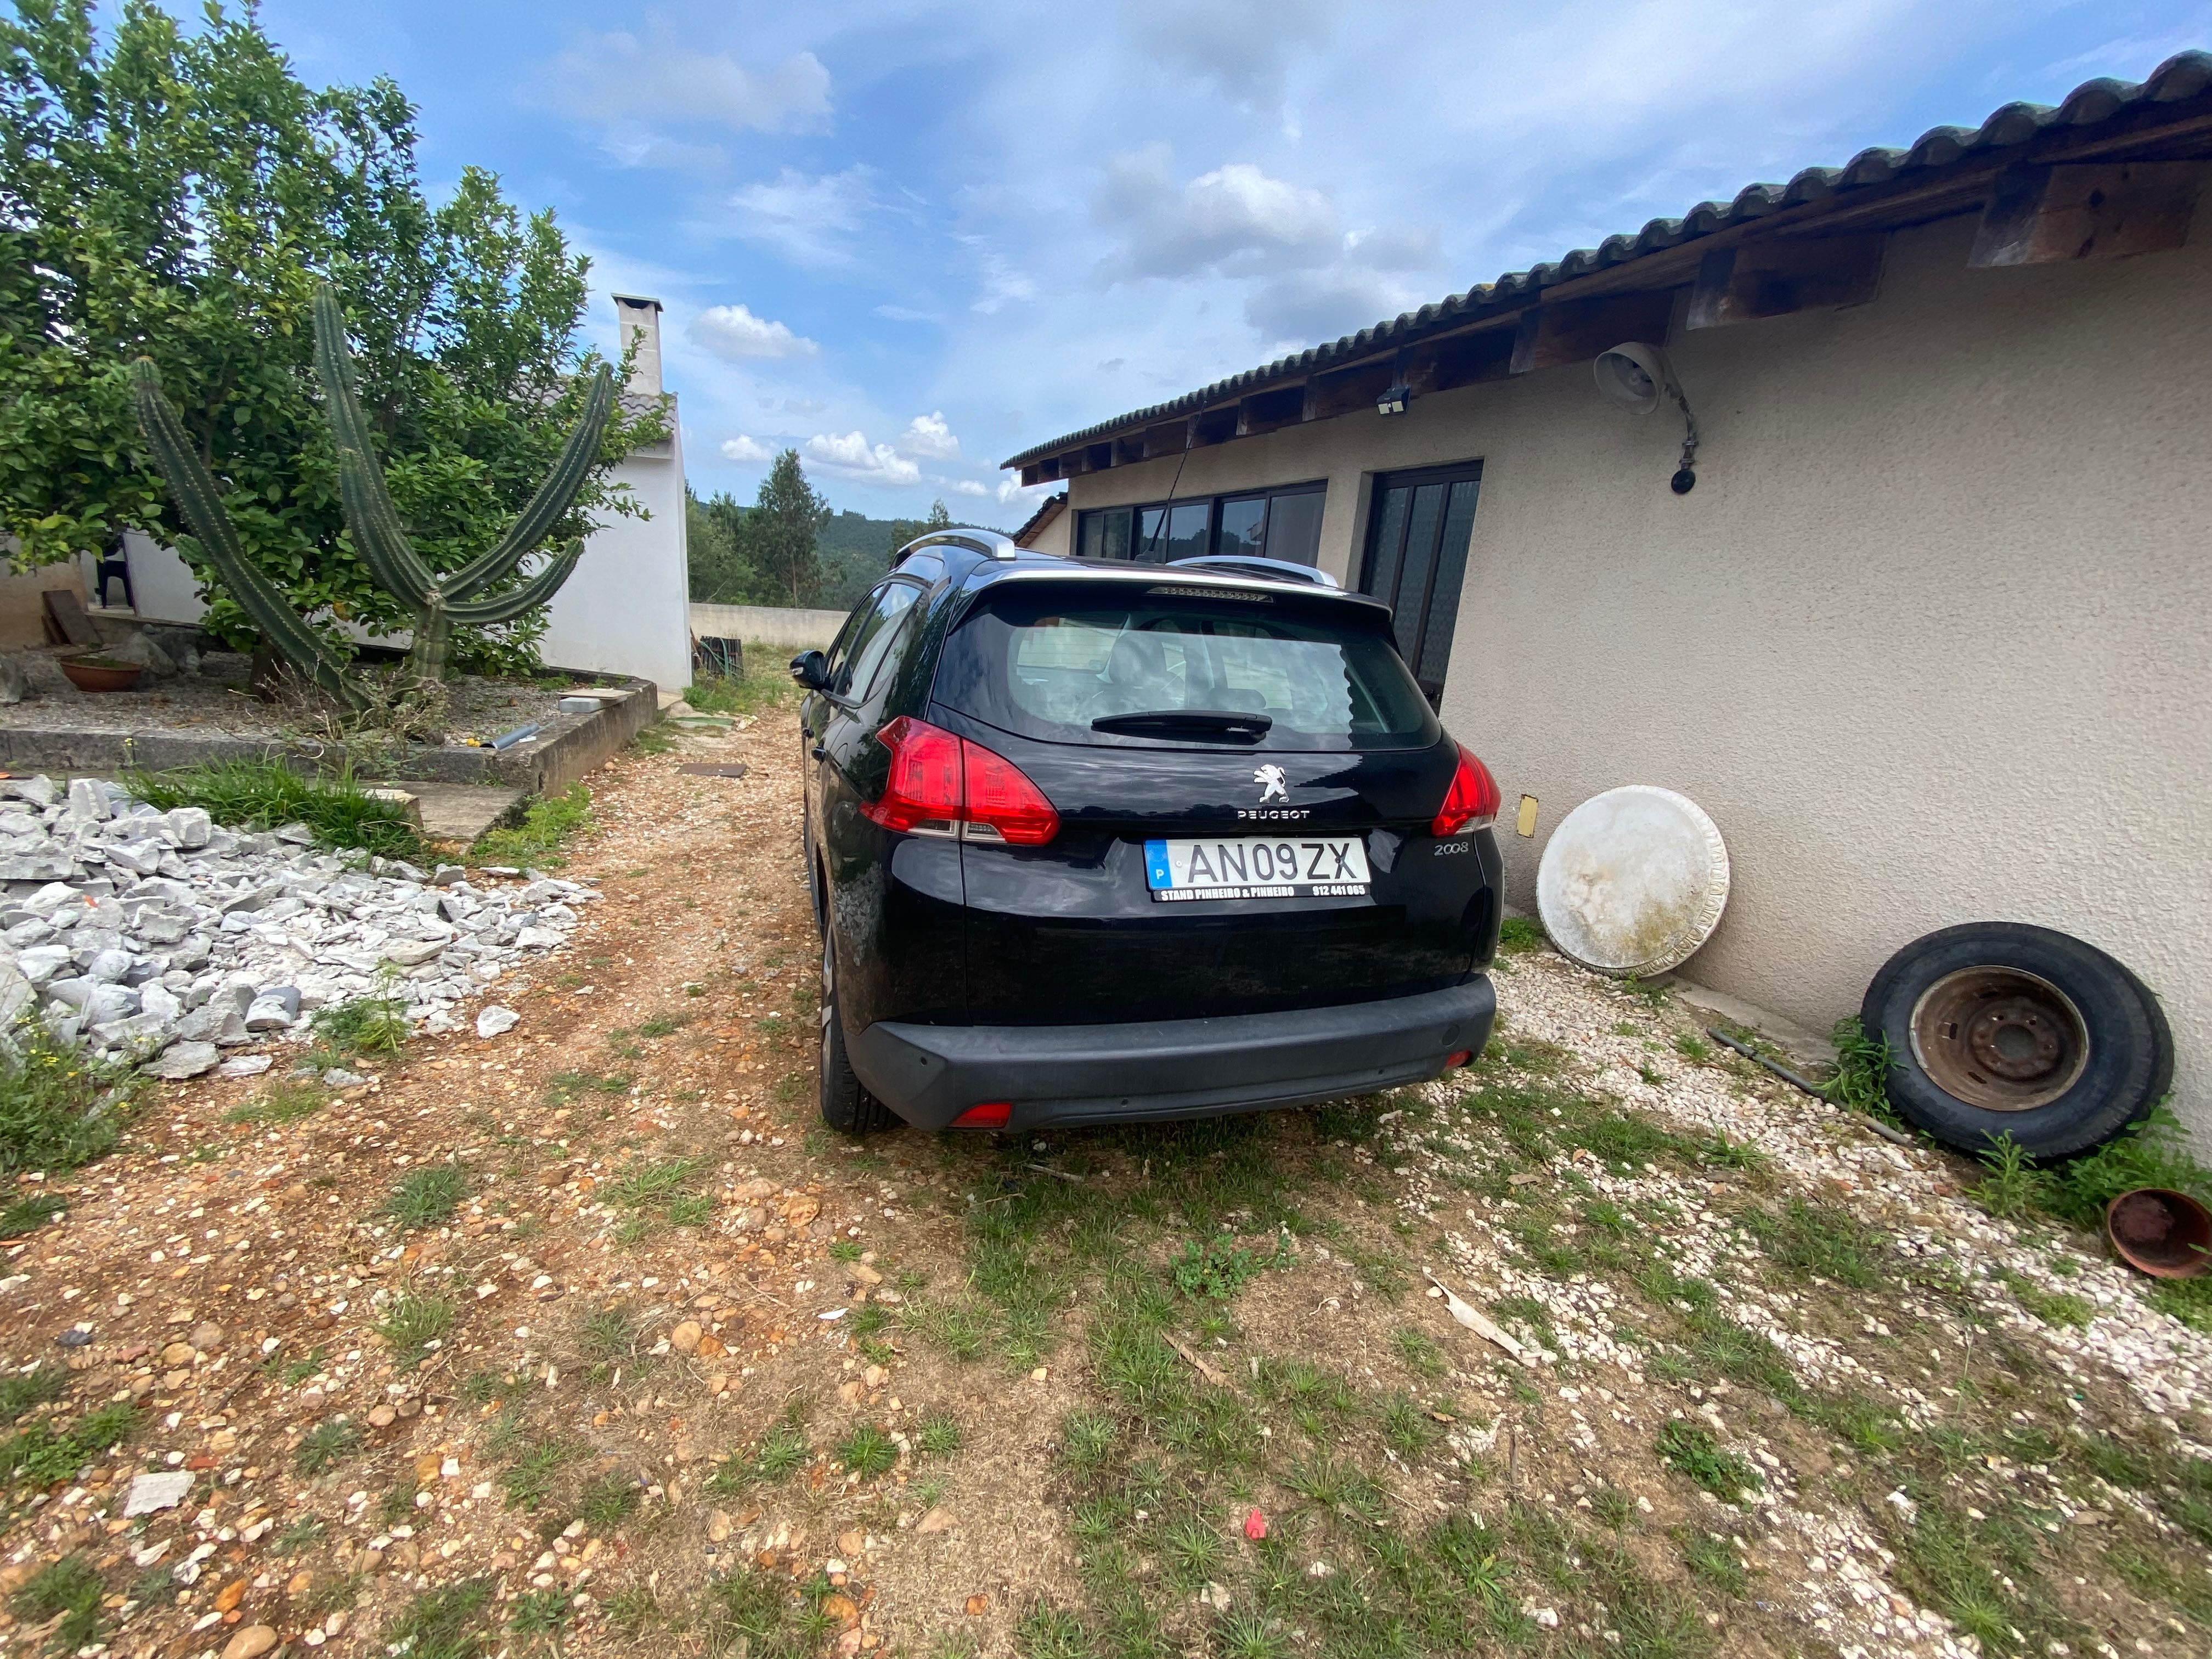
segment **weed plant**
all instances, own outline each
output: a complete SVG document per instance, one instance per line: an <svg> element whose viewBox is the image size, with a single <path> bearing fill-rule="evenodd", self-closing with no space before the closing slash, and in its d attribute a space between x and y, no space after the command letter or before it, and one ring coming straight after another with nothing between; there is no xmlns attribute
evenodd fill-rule
<svg viewBox="0 0 2212 1659"><path fill-rule="evenodd" d="M370 795L355 783L349 771L332 779L307 779L274 761L240 759L210 763L156 773L127 773L125 784L135 796L163 811L180 806L201 806L219 824L251 832L266 832L293 823L306 823L318 845L327 849L356 849L392 858L414 858L422 852L420 836L398 803Z"/></svg>

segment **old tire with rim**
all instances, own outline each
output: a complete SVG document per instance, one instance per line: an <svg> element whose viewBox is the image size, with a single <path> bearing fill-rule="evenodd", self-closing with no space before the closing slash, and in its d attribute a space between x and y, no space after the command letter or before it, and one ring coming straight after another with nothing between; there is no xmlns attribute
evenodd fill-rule
<svg viewBox="0 0 2212 1659"><path fill-rule="evenodd" d="M850 1065L836 994L836 949L833 933L824 928L819 1011L821 1036L818 1073L818 1100L822 1119L829 1127L847 1134L861 1135L888 1128L896 1121L896 1116L865 1088Z"/></svg>
<svg viewBox="0 0 2212 1659"><path fill-rule="evenodd" d="M2174 1061L2172 1034L2155 998L2128 969L2100 950L2061 932L2023 924L1991 922L1956 926L1923 936L1896 953L1876 975L1865 994L1861 1018L1866 1035L1887 1039L1891 1054L1888 1097L1904 1117L1940 1141L1979 1153L2006 1136L2036 1159L2063 1158L2095 1147L2147 1115L2170 1087Z"/></svg>

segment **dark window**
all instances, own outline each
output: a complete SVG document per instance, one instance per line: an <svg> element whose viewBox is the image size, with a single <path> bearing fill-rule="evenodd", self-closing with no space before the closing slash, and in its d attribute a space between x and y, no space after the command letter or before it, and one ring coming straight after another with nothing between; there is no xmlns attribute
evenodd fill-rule
<svg viewBox="0 0 2212 1659"><path fill-rule="evenodd" d="M1326 483L1312 483L1231 495L1089 511L1079 514L1076 549L1079 557L1162 563L1212 552L1263 556L1312 567L1317 562Z"/></svg>
<svg viewBox="0 0 2212 1659"><path fill-rule="evenodd" d="M1393 606L1395 635L1401 652L1431 702L1440 700L1447 670L1481 474L1480 462L1414 472L1380 475L1376 479L1361 589Z"/></svg>
<svg viewBox="0 0 2212 1659"><path fill-rule="evenodd" d="M842 665L833 665L830 688L834 694L857 702L866 700L879 666L901 631L897 624L920 596L921 589L910 581L890 581L875 592L860 615L859 627L846 643L846 654Z"/></svg>

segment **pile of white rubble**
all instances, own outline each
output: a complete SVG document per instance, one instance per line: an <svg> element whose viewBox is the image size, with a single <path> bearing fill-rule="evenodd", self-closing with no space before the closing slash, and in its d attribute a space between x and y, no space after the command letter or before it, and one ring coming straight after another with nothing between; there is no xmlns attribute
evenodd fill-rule
<svg viewBox="0 0 2212 1659"><path fill-rule="evenodd" d="M112 782L78 778L63 793L40 776L0 782L0 1033L29 1016L101 1059L144 1062L162 1077L191 1077L216 1066L227 1051L307 1030L314 1010L372 995L401 999L410 1022L434 1033L457 1029L456 1006L498 979L516 959L561 945L578 922L577 906L601 896L586 886L526 872L441 866L428 873L403 860L317 851L304 823L254 834L222 829L196 806L161 811ZM246 1073L266 1068L267 1060L239 1056L225 1068Z"/></svg>

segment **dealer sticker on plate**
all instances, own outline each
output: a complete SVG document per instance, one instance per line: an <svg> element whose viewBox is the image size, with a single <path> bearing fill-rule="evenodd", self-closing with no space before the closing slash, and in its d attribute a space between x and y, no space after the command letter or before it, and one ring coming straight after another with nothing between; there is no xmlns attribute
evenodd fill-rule
<svg viewBox="0 0 2212 1659"><path fill-rule="evenodd" d="M1147 882L1156 902L1307 897L1364 897L1369 894L1370 872L1363 839L1351 837L1246 838L1150 840L1146 844Z"/></svg>

